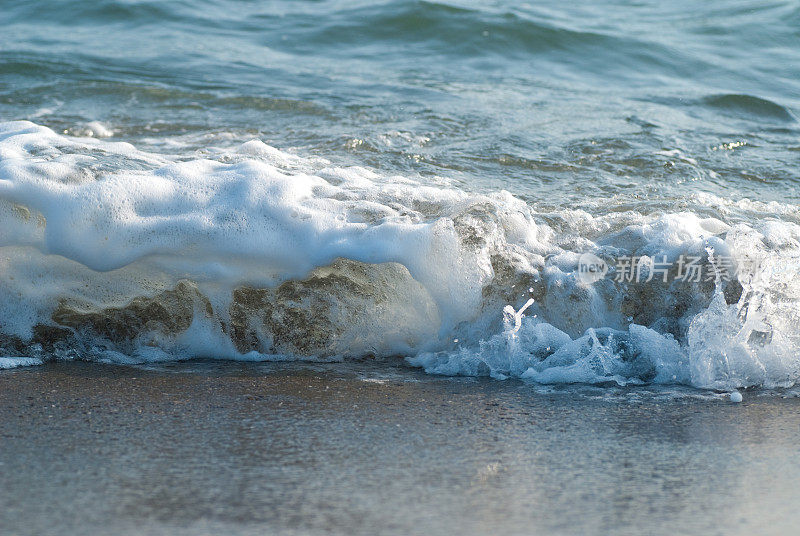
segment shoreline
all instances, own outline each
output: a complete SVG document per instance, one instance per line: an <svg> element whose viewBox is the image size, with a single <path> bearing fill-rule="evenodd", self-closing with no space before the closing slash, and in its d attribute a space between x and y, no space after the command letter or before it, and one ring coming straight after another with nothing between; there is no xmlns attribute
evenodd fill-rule
<svg viewBox="0 0 800 536"><path fill-rule="evenodd" d="M621 399L602 398L603 389L563 388L549 393L520 382L434 376L394 363L241 363L197 361L134 367L71 362L0 371L0 522L5 534L209 534L366 534L451 533L654 534L780 534L800 522L797 455L800 442L800 399L747 393L743 404L732 404L720 395L663 398L658 393L639 396L635 389L619 389Z"/></svg>

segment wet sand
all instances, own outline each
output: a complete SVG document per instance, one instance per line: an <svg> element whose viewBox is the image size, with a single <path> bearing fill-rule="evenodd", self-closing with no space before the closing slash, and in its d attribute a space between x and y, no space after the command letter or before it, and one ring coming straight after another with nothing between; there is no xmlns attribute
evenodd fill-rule
<svg viewBox="0 0 800 536"><path fill-rule="evenodd" d="M395 363L303 364L258 364L195 362L142 368L67 362L0 372L0 532L5 535L86 534L680 534L783 534L795 531L800 518L800 399L756 392L736 406L722 396L690 392L575 388L546 390L519 382L433 377Z"/></svg>

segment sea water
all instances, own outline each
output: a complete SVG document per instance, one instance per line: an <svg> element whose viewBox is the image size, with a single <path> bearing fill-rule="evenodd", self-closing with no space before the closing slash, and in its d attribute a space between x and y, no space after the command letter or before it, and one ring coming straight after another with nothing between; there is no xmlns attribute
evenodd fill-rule
<svg viewBox="0 0 800 536"><path fill-rule="evenodd" d="M264 360L396 357L435 374L523 378L536 383L677 384L716 389L793 386L800 378L800 34L800 7L791 2L424 2L190 2L49 0L14 3L0 13L0 368L74 359L121 363L207 358Z"/></svg>

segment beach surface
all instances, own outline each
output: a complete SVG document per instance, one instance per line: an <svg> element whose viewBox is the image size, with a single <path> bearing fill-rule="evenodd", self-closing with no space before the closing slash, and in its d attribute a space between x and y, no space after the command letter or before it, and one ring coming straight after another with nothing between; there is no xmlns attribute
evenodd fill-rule
<svg viewBox="0 0 800 536"><path fill-rule="evenodd" d="M746 391L742 404L732 404L725 394L676 388L544 387L519 382L430 376L392 361L333 363L239 363L195 361L132 367L71 362L0 371L0 522L4 535L81 534L544 534L787 534L799 523L800 401L789 393Z"/></svg>

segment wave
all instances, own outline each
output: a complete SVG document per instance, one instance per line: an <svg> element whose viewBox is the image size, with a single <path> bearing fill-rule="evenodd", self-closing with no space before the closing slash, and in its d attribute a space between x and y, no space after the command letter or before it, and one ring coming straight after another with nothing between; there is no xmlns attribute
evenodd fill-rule
<svg viewBox="0 0 800 536"><path fill-rule="evenodd" d="M708 106L714 107L730 113L748 118L755 117L759 119L766 120L770 119L785 122L794 122L796 120L790 110L779 104L770 100L746 94L726 94L706 97L702 102Z"/></svg>
<svg viewBox="0 0 800 536"><path fill-rule="evenodd" d="M673 213L618 207L592 214L574 207L543 213L505 191L482 195L443 186L433 187L405 177L388 177L360 167L336 167L321 159L296 156L252 140L214 160L144 152L126 143L102 139L66 137L28 121L0 123L0 355L42 360L81 359L128 363L208 357L241 360L358 358L370 356L400 356L432 373L518 377L542 383L671 383L721 389L755 385L773 387L794 385L800 377L800 286L797 282L800 235L797 207L696 196L696 210ZM620 278L615 262L625 258L645 259L644 280ZM677 278L678 262L689 256L712 277L690 280ZM587 280L582 260L588 253L610 270ZM720 277L721 257L739 268L732 277ZM654 277L654 258L671 264L663 276ZM758 273L744 269L757 261Z"/></svg>
<svg viewBox="0 0 800 536"><path fill-rule="evenodd" d="M569 65L581 71L580 81L589 73L606 76L610 70L631 78L627 83L645 83L655 69L681 77L691 77L695 69L708 66L706 62L641 35L625 35L576 20L553 18L547 10L509 9L498 6L457 6L444 2L414 1L361 5L331 12L323 25L309 27L275 46L293 53L306 54L322 50L335 57L352 58L354 47L367 45L366 51L385 45L383 50L400 52L394 60L400 62L423 55L429 61L433 56L457 61L467 59L477 60L482 72L493 72L497 66L490 58L514 59L521 61L550 61L559 66L559 72ZM455 76L445 63L437 66ZM603 61L597 61L598 54L602 55ZM361 51L361 57L369 56Z"/></svg>

